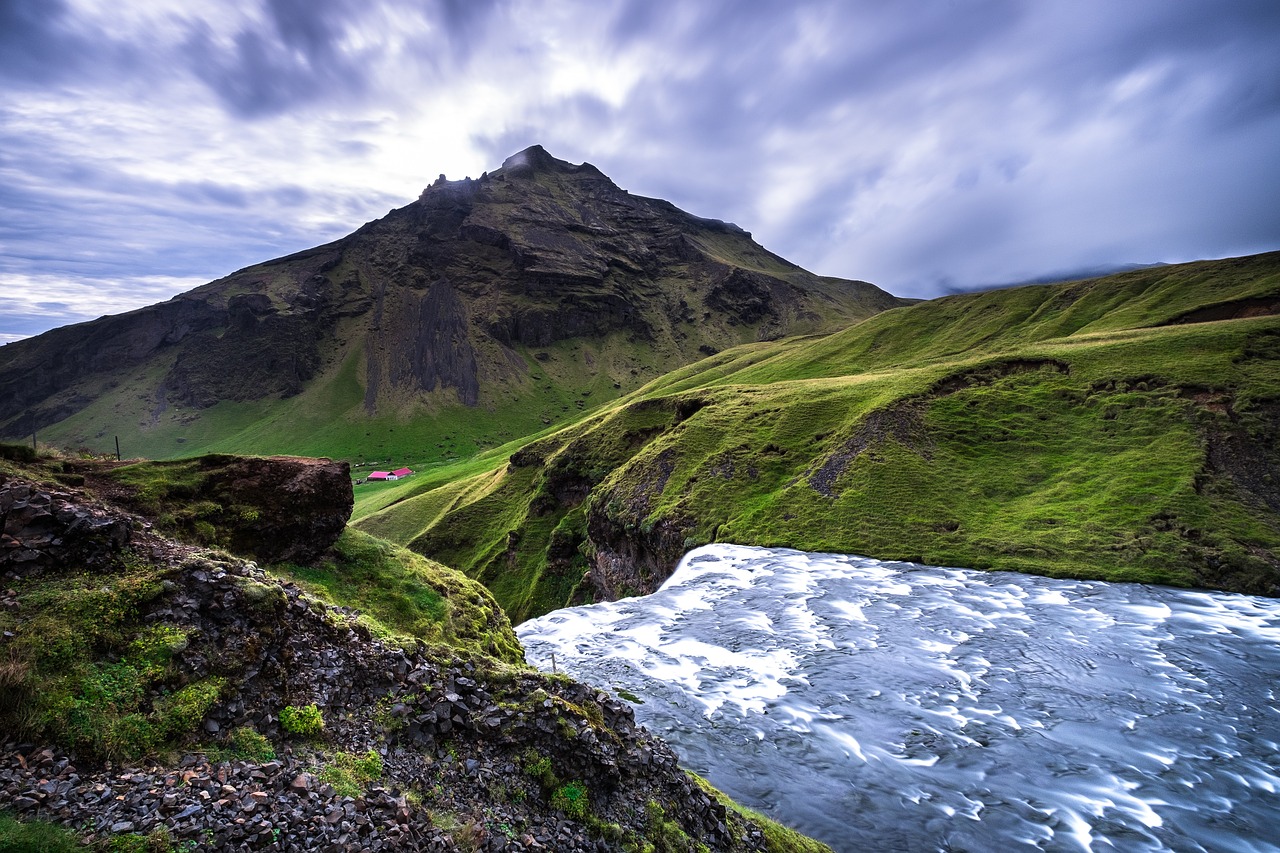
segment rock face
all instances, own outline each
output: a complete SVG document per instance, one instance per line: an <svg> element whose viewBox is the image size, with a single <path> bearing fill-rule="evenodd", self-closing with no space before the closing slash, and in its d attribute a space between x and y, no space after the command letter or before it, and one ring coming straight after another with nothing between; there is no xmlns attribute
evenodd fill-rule
<svg viewBox="0 0 1280 853"><path fill-rule="evenodd" d="M165 532L195 543L215 545L238 554L266 562L309 563L329 548L341 534L352 511L354 499L349 463L298 457L244 457L214 454L175 462L142 462L121 466L105 466L95 463L65 465L91 486L121 506L156 519Z"/></svg>
<svg viewBox="0 0 1280 853"><path fill-rule="evenodd" d="M67 565L80 565L91 568L106 566L132 538L132 526L128 518L79 500L70 492L44 488L25 480L0 473L0 574L41 572Z"/></svg>
<svg viewBox="0 0 1280 853"><path fill-rule="evenodd" d="M295 457L241 458L216 457L203 457L201 461L208 469L198 500L207 496L231 505L251 508L226 522L230 550L267 562L287 561L306 564L328 549L343 531L352 511L354 498L348 463Z"/></svg>
<svg viewBox="0 0 1280 853"><path fill-rule="evenodd" d="M818 277L766 251L736 226L690 215L663 201L630 195L590 164L571 165L534 146L476 180L436 181L420 198L336 242L248 268L155 306L63 329L4 347L0 354L0 435L20 436L46 430L87 407L128 415L126 443L151 456L165 455L146 448L151 432L185 430L221 401L271 401L314 393L356 418L442 406L527 408L551 383L581 383L587 357L596 395L622 393L662 373L737 343L831 330L903 303L868 283ZM79 426L57 435L64 444L102 444L102 437Z"/></svg>
<svg viewBox="0 0 1280 853"><path fill-rule="evenodd" d="M480 655L454 657L446 647L376 639L355 611L323 603L247 561L157 537L148 522L73 490L60 492L11 476L0 485L6 533L0 655L14 664L0 674L6 687L0 717L0 807L27 818L58 822L96 840L130 843L161 829L172 843L219 851L259 850L598 851L634 849L660 838L664 849L765 850L761 829L730 811L681 770L671 749L636 724L626 703L590 687ZM61 604L54 591L89 568L94 574L84 593L110 603L132 589L129 608L116 609L85 666L119 675L129 671L111 644L145 655L147 638L165 638L165 665L147 676L158 680L131 697L139 709L125 718L95 724L135 733L168 710L187 708L186 729L171 731L188 752L174 763L105 763L91 750L67 750L67 744L96 742L92 733L54 732L53 743L19 743L12 739L23 696L40 689L22 656ZM326 488L298 484L327 478L324 466L305 466L302 460L269 460L275 478L259 476L225 460L208 478L212 482L240 481L238 499L249 500L280 479L279 505L297 507ZM275 754L221 761L208 757L212 749L232 750L246 731ZM287 709L314 705L324 726L305 734L286 721ZM362 760L368 777L351 782L333 771ZM90 568L69 558L96 549L103 555ZM503 646L519 648L508 622L500 617ZM126 541L129 560L115 560Z"/></svg>

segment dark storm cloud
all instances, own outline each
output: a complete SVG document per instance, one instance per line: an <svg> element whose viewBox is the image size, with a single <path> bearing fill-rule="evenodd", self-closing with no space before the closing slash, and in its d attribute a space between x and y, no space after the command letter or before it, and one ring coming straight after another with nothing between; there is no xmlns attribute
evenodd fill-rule
<svg viewBox="0 0 1280 853"><path fill-rule="evenodd" d="M84 280L113 297L126 292L128 275L207 276L330 240L410 199L438 173L477 175L534 142L563 159L591 162L632 193L665 198L698 215L737 222L771 250L819 273L872 280L897 293L919 296L1097 266L1249 253L1280 247L1280 144L1280 3L1273 0L794 0L565 0L253 0L249 3L192 5L175 0L136 0L116 8L101 0L0 0L0 301L7 274ZM25 299L0 306L31 317L65 310ZM76 308L78 298L42 298Z"/></svg>
<svg viewBox="0 0 1280 853"><path fill-rule="evenodd" d="M459 45L466 45L479 36L486 20L499 6L503 5L502 0L439 0L437 6L439 19L443 25L449 41Z"/></svg>
<svg viewBox="0 0 1280 853"><path fill-rule="evenodd" d="M276 113L313 100L352 94L363 89L362 55L341 48L344 23L354 4L345 0L267 0L265 27L243 27L226 44L206 21L194 23L187 45L193 70L238 115L250 117Z"/></svg>
<svg viewBox="0 0 1280 853"><path fill-rule="evenodd" d="M68 8L64 0L0 0L0 76L11 81L36 82L48 82L70 71L81 62L82 51L88 46L67 32L65 25Z"/></svg>
<svg viewBox="0 0 1280 853"><path fill-rule="evenodd" d="M493 0L438 0L432 3L402 2L369 3L364 0L265 0L265 23L242 26L229 39L204 20L193 23L186 46L194 73L210 87L236 115L248 118L277 114L315 101L340 101L369 92L370 72L377 64L399 17L427 14L441 29L421 46L430 60L443 56L464 57L497 2ZM364 25L361 46L353 46L348 37L357 25Z"/></svg>

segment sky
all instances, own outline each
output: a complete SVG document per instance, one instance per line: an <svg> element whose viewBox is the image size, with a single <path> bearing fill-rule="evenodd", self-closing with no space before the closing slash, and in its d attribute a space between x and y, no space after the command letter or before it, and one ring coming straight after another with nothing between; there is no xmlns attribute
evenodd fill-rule
<svg viewBox="0 0 1280 853"><path fill-rule="evenodd" d="M631 193L664 198L696 215L736 222L767 248L819 274L869 280L900 296L925 297L1119 265L1235 256L1280 248L1280 2L1265 0L359 0L0 0L0 342L160 301L254 263L330 241L415 199L439 174L476 177L532 143L571 163L591 162Z"/></svg>

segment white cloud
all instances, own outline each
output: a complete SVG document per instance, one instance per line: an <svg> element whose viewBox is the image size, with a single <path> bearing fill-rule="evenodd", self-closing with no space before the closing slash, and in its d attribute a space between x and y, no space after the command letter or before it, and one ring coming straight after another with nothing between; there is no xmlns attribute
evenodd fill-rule
<svg viewBox="0 0 1280 853"><path fill-rule="evenodd" d="M695 214L736 221L770 249L820 273L873 280L897 292L920 295L1088 264L1156 261L1275 248L1280 242L1277 207L1264 190L1280 181L1280 54L1280 7L1232 2L975 0L965 4L855 0L557 3L529 0L436 4L403 0L191 5L180 0L73 0L66 15L36 19L7 66L0 32L0 92L0 278L60 282L102 312L150 298L149 279L208 280L248 264L331 240L413 198L439 174L476 176L526 144L543 143L556 157L593 162L629 191L665 197ZM24 307L27 327L66 321L40 302Z"/></svg>
<svg viewBox="0 0 1280 853"><path fill-rule="evenodd" d="M0 276L0 330L0 341L9 342L28 337L45 329L31 327L33 321L42 322L47 318L57 321L51 325L67 325L91 320L105 315L122 313L163 301L205 283L203 279L167 276L144 276L132 278L73 277L57 275L8 274Z"/></svg>

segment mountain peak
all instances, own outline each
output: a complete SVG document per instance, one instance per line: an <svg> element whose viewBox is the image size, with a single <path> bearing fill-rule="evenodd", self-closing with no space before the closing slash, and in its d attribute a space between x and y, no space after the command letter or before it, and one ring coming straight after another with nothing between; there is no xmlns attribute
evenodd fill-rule
<svg viewBox="0 0 1280 853"><path fill-rule="evenodd" d="M589 163L571 164L535 144L507 158L501 168L474 178L436 180L413 202L330 244L245 268L167 303L5 347L0 365L0 434L19 437L60 424L90 405L115 413L116 396L100 390L112 380L135 395L110 427L94 420L97 438L119 431L149 456L189 454L189 427L223 402L258 403L264 410L300 405L290 398L325 398L315 411L346 413L341 444L306 446L375 458L420 443L436 413L465 408L494 414L447 416L478 423L464 438L498 444L511 424L538 430L571 412L632 390L665 371L742 342L828 330L899 304L894 298L868 284L821 279L766 251L741 230L684 212L669 202L629 194ZM376 416L401 413L423 426L376 434L363 423ZM77 433L63 442L86 446L96 436ZM272 453L302 446L271 443ZM576 398L559 389L586 389Z"/></svg>
<svg viewBox="0 0 1280 853"><path fill-rule="evenodd" d="M502 170L509 174L517 174L527 171L568 171L574 168L570 163L555 158L539 144L534 144L508 157L502 164Z"/></svg>
<svg viewBox="0 0 1280 853"><path fill-rule="evenodd" d="M513 177L528 176L538 174L582 175L590 177L599 177L607 180L607 176L592 164L585 162L577 165L555 157L539 144L534 144L508 157L502 164L501 173Z"/></svg>

